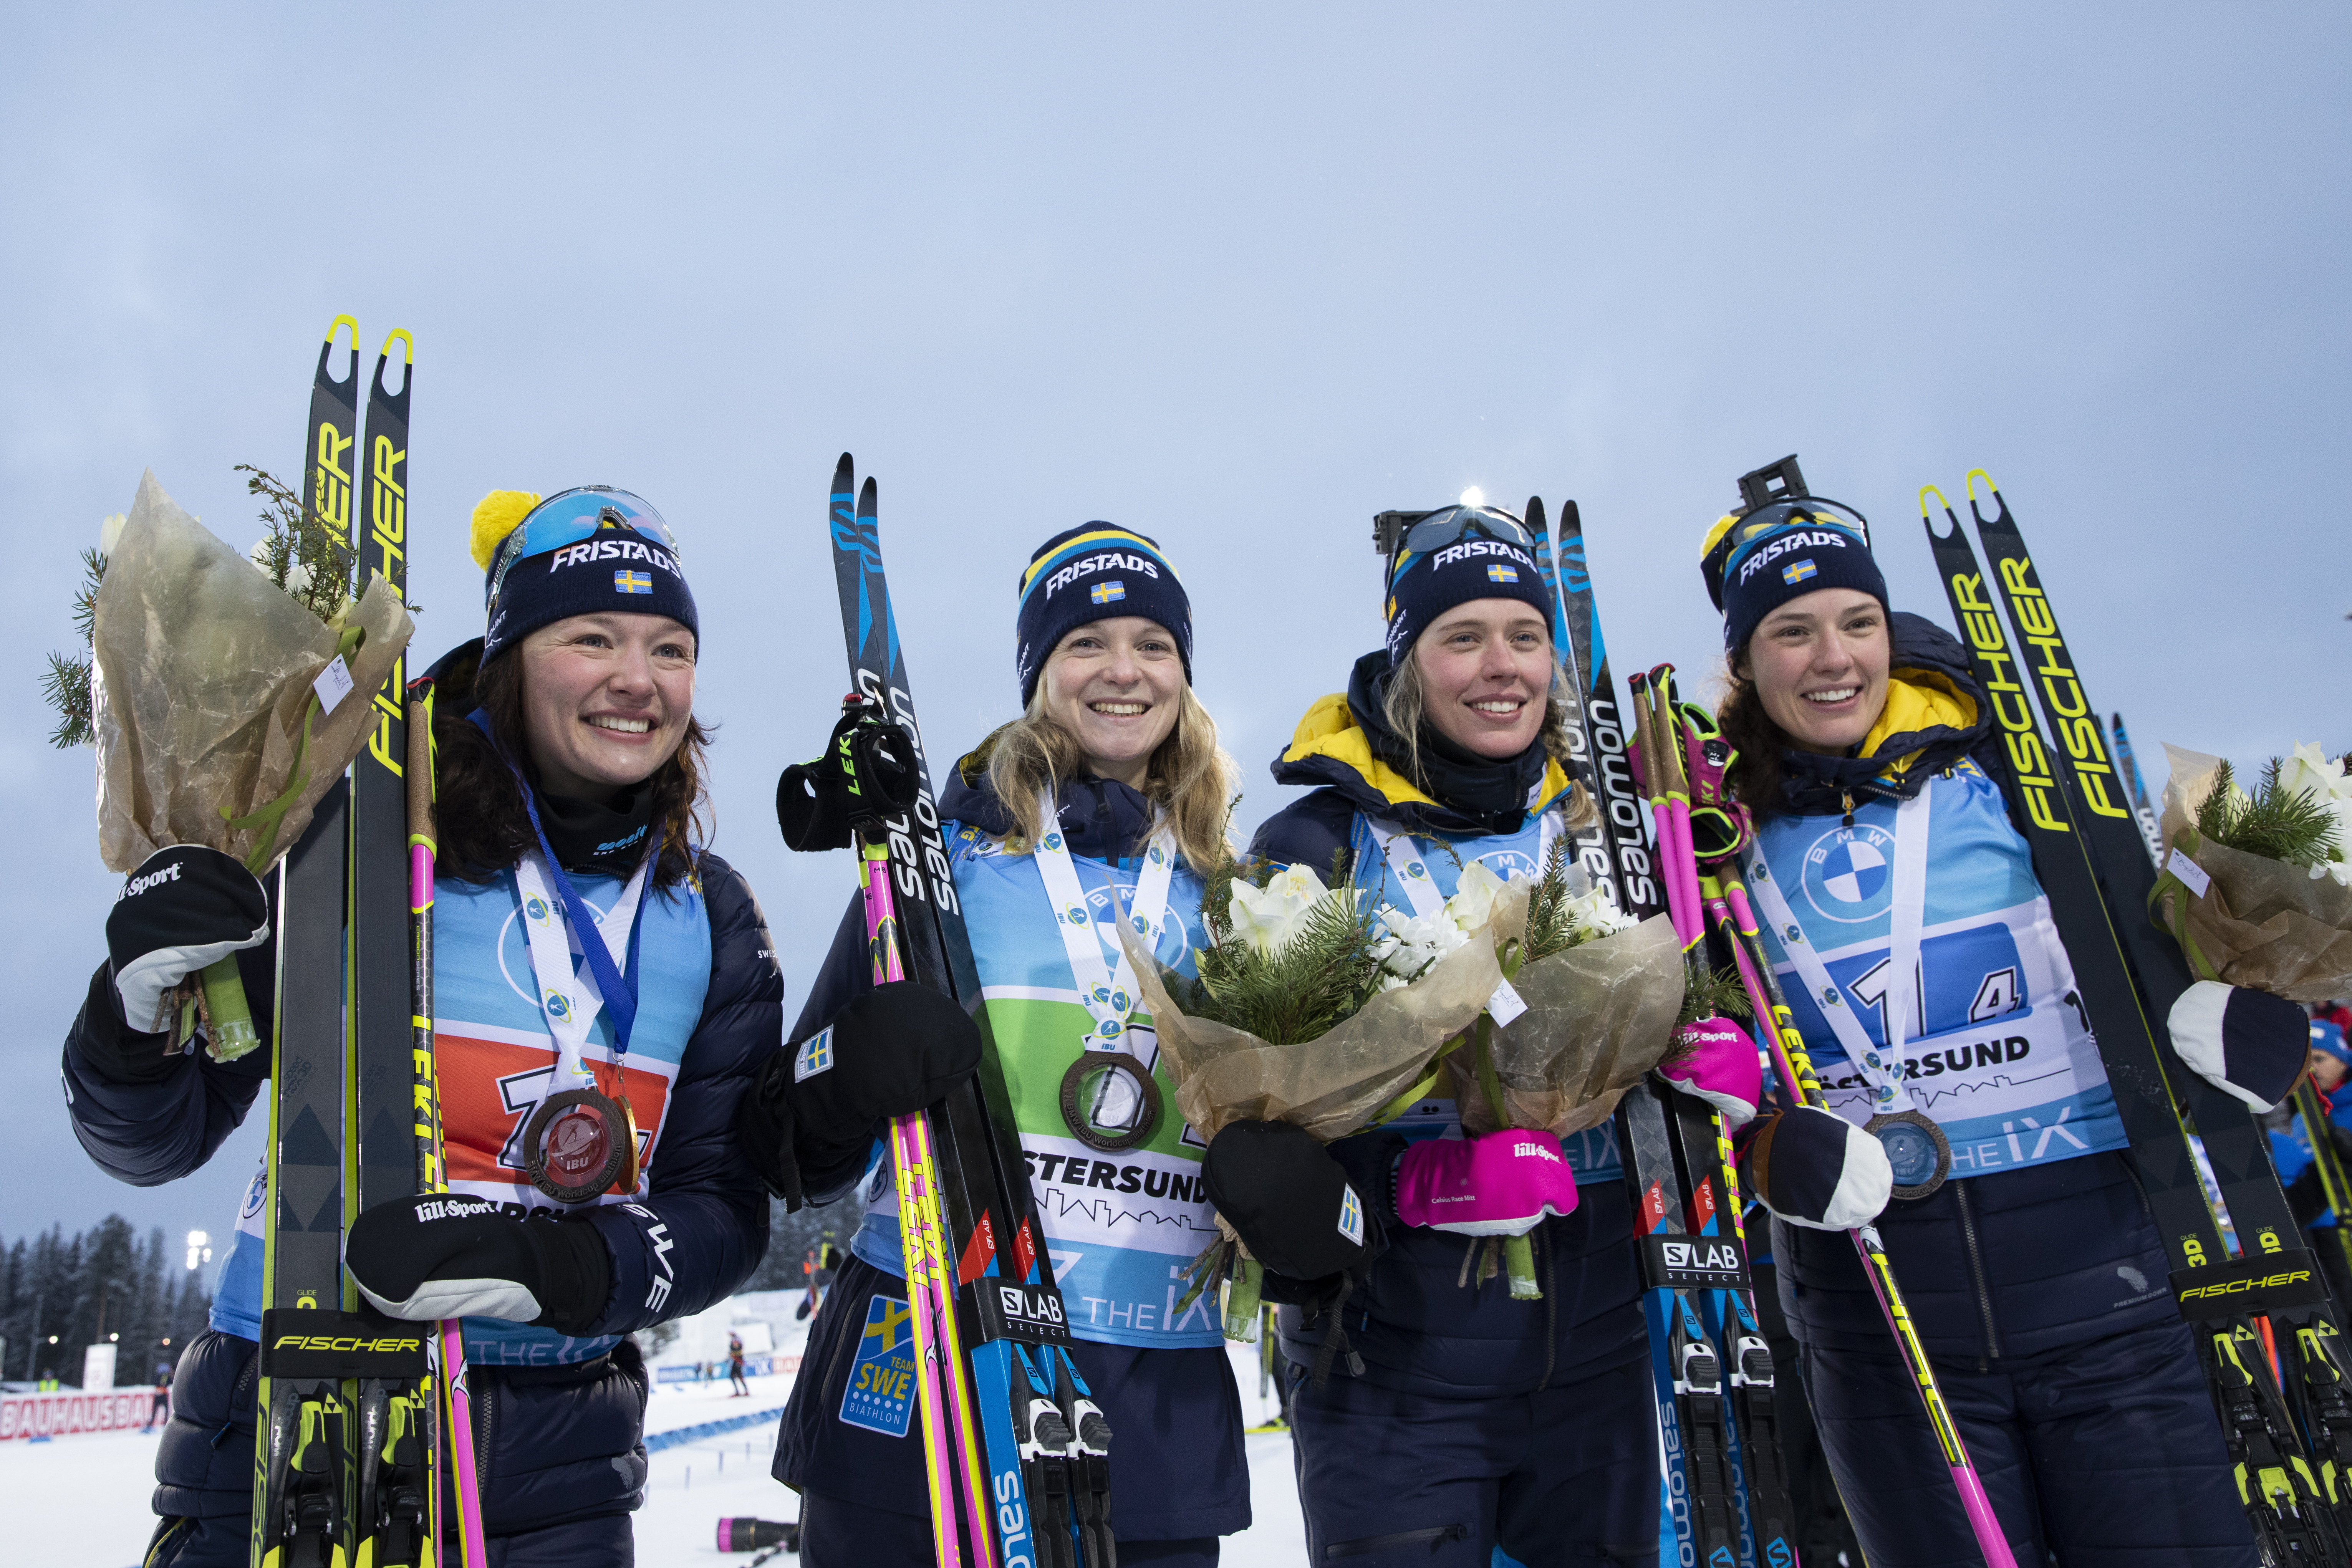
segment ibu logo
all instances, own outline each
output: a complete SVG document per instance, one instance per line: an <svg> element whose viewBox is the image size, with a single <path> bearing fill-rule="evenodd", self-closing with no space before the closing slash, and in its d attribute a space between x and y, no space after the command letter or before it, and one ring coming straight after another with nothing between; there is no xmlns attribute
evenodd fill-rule
<svg viewBox="0 0 2352 1568"><path fill-rule="evenodd" d="M1834 922L1855 923L1885 917L1891 906L1893 836L1880 827L1866 825L1853 828L1835 827L1817 840L1804 857L1802 884L1809 901L1818 912Z"/></svg>

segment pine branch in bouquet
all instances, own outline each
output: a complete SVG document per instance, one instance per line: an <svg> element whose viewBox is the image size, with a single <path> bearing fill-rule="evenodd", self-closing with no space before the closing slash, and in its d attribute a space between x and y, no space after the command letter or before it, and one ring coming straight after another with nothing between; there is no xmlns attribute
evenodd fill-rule
<svg viewBox="0 0 2352 1568"><path fill-rule="evenodd" d="M1684 999L1676 1021L1677 1027L1718 1016L1748 1016L1753 1012L1737 972L1729 968L1715 969L1695 963L1689 966Z"/></svg>
<svg viewBox="0 0 2352 1568"><path fill-rule="evenodd" d="M301 529L303 509L299 492L256 465L237 464L233 471L247 473L247 492L262 500L258 517L268 531L255 546L250 559L276 584L324 622L331 622L351 599L350 584L343 579L331 545L323 531Z"/></svg>
<svg viewBox="0 0 2352 1568"><path fill-rule="evenodd" d="M73 621L82 647L77 654L47 654L47 668L40 678L44 698L59 719L48 740L58 750L95 743L90 688L92 638L96 595L106 567L106 556L95 547L81 552L84 578L74 597Z"/></svg>
<svg viewBox="0 0 2352 1568"><path fill-rule="evenodd" d="M1342 879L1304 913L1286 939L1269 952L1234 932L1231 912L1236 879L1263 889L1279 868L1265 861L1241 866L1228 860L1210 872L1202 906L1209 942L1196 953L1197 980L1168 973L1169 994L1182 1012L1252 1033L1273 1045L1300 1044L1318 1037L1360 1009L1381 988L1386 942L1377 923L1361 913L1362 898L1351 880Z"/></svg>
<svg viewBox="0 0 2352 1568"><path fill-rule="evenodd" d="M1507 973L1516 973L1517 967L1630 927L1633 921L1617 912L1601 891L1589 888L1583 894L1572 891L1570 877L1570 840L1564 836L1553 841L1528 900L1524 945L1517 964L1507 966Z"/></svg>
<svg viewBox="0 0 2352 1568"><path fill-rule="evenodd" d="M2326 803L2303 791L2281 784L2282 760L2274 757L2267 763L2257 788L2251 795L2236 786L2231 764L2224 759L2216 769L2210 791L2196 810L2196 827L2203 837L2248 854L2305 867L2334 861L2340 854L2336 817Z"/></svg>

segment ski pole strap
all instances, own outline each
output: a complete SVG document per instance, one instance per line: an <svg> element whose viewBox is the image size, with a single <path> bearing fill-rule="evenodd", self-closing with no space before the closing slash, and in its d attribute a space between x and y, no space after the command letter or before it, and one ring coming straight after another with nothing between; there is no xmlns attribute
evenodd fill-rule
<svg viewBox="0 0 2352 1568"><path fill-rule="evenodd" d="M1095 1022L1085 1045L1091 1050L1125 1050L1128 1021L1140 996L1125 948L1115 946L1116 967L1108 963L1066 839L1058 826L1058 808L1050 789L1039 791L1040 832L1033 854L1056 915L1056 926L1083 1005ZM1116 888L1109 890L1110 919L1125 922L1147 944L1157 944L1168 905L1176 855L1172 829L1163 813L1148 843L1133 900L1126 915L1119 914Z"/></svg>
<svg viewBox="0 0 2352 1568"><path fill-rule="evenodd" d="M1914 1109L1905 1081L1908 1063L1904 1042L1914 1013L1923 921L1931 787L1925 786L1897 807L1895 832L1884 859L1892 863L1888 959L1843 988L1834 982L1763 858L1760 847L1749 849L1747 880L1790 961L1811 994L1848 1058L1871 1087L1873 1115L1891 1115ZM1879 1003L1885 1044L1874 1043L1846 997L1849 990L1863 1005ZM1848 830L1840 847L1858 861L1864 854L1879 858L1880 849L1864 839L1869 829ZM1874 998L1861 988L1874 977L1883 983ZM1843 873L1858 876L1870 866Z"/></svg>

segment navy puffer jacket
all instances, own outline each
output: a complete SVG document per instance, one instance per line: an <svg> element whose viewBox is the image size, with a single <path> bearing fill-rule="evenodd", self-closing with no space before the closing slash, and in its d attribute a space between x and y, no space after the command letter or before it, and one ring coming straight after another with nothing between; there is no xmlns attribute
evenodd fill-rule
<svg viewBox="0 0 2352 1568"><path fill-rule="evenodd" d="M712 971L704 1003L671 1091L647 1196L637 1204L597 1205L585 1218L605 1240L613 1281L602 1310L582 1337L624 1334L698 1311L733 1294L756 1268L767 1244L768 1204L733 1132L740 1098L781 1038L782 982L765 922L747 881L718 855L701 855L698 873L711 928ZM487 1524L497 1534L632 1510L642 1500L645 1375L634 1346L627 1344L575 1368L471 1368ZM74 1131L100 1167L133 1185L157 1185L199 1169L249 1112L268 1077L268 1051L223 1066L199 1054L172 1060L153 1081L119 1082L100 1075L83 1047L95 1032L123 1033L106 964L100 965L65 1042L62 1069ZM173 1426L158 1455L159 1512L232 1521L246 1513L252 1470L252 1341L208 1332L182 1358ZM274 952L268 943L237 955L257 1027L268 1038L274 1015ZM236 1526L235 1562L245 1561L243 1526Z"/></svg>
<svg viewBox="0 0 2352 1568"><path fill-rule="evenodd" d="M1362 1360L1366 1382L1427 1397L1466 1400L1505 1397L1570 1384L1640 1357L1647 1349L1629 1202L1623 1182L1579 1183L1580 1202L1573 1214L1546 1219L1530 1236L1542 1300L1515 1301L1496 1279L1473 1289L1463 1283L1465 1267L1484 1238L1402 1225L1392 1207L1391 1169L1405 1143L1401 1134L1375 1130L1329 1145L1381 1233L1381 1249L1341 1310L1350 1349ZM1393 798L1373 784L1363 767L1327 752L1301 759L1286 754L1272 768L1277 783L1321 785L1265 821L1250 846L1254 857L1344 876L1357 814L1396 821L1411 832L1452 835L1492 830L1494 825L1436 801ZM1384 666L1385 655L1360 661L1348 697L1348 711L1374 758L1396 755L1402 749L1388 730L1367 672ZM1328 1330L1325 1317L1297 1305L1285 1305L1277 1317L1282 1346L1292 1361L1311 1365ZM1298 1295L1294 1284L1269 1279L1269 1296Z"/></svg>
<svg viewBox="0 0 2352 1568"><path fill-rule="evenodd" d="M1926 1199L1892 1203L1878 1223L1922 1342L1938 1359L1990 1369L2005 1358L2032 1356L2100 1338L2178 1321L2166 1289L2167 1264L2148 1205L2126 1153L2108 1152L1951 1181ZM1964 754L2000 787L2013 824L2025 831L2019 790L1988 699L1973 675L1968 653L1948 632L1914 614L1891 615L1892 668L1946 681L1975 706L1976 723L1891 737L1876 748L1877 758L1837 758L1784 750L1782 795L1790 811L1811 815L1836 812L1841 795L1900 796ZM1868 1279L1847 1237L1774 1223L1773 1245L1784 1309L1806 1342L1874 1350L1884 1347L1887 1330ZM1899 785L1881 779L1885 757L1921 752Z"/></svg>

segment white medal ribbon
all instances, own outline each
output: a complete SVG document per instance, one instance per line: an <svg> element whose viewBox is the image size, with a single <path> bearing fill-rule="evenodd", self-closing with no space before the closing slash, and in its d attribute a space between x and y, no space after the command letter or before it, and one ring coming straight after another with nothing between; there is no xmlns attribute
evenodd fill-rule
<svg viewBox="0 0 2352 1568"><path fill-rule="evenodd" d="M1391 871L1390 880L1396 885L1418 919L1444 912L1445 903L1412 837L1394 823L1367 818L1367 827L1380 846ZM1507 978L1499 984L1488 1000L1487 1010L1498 1025L1507 1026L1527 1010L1525 1003ZM1546 864L1552 846L1563 830L1560 811L1546 810L1539 817L1538 867ZM1541 788L1540 782L1528 792L1531 810Z"/></svg>
<svg viewBox="0 0 2352 1568"><path fill-rule="evenodd" d="M583 952L581 935L572 931L541 851L534 847L525 851L516 868L522 924L542 1013L557 1046L559 1062L539 1100L562 1089L595 1087L584 1053L589 1029L604 1004L592 967L583 964L575 969L572 955ZM622 940L606 944L616 969L624 973L630 954L628 939L655 856L646 855L611 909L599 921L600 929L618 931Z"/></svg>
<svg viewBox="0 0 2352 1568"><path fill-rule="evenodd" d="M1895 816L1888 958L1841 989L1834 982L1756 847L1747 857L1748 887L1770 921L1782 950L1799 973L1850 1060L1871 1086L1873 1115L1889 1115L1914 1109L1907 1089L1907 1046L1918 1013L1919 957L1924 914L1932 779L1914 796L1899 803ZM1885 1044L1875 1045L1847 999L1850 994L1860 1005L1880 1005ZM1869 994L1873 981L1880 982L1876 995Z"/></svg>
<svg viewBox="0 0 2352 1568"><path fill-rule="evenodd" d="M1140 999L1125 950L1115 945L1116 965L1108 963L1074 863L1059 825L1056 805L1049 791L1039 792L1040 834L1034 855L1083 1005L1096 1022L1085 1043L1089 1050L1128 1051L1128 1021ZM1172 832L1163 815L1146 847L1133 900L1122 916L1115 885L1109 891L1111 921L1124 920L1149 952L1156 946L1170 897L1176 854Z"/></svg>
<svg viewBox="0 0 2352 1568"><path fill-rule="evenodd" d="M1367 818L1366 826L1384 854L1392 873L1390 880L1395 884L1416 917L1426 917L1443 910L1445 900L1439 895L1424 860L1409 834L1393 822ZM1538 859L1538 875L1562 829L1560 811L1549 808L1540 815ZM1528 809L1532 811L1543 787L1540 781L1529 790Z"/></svg>

